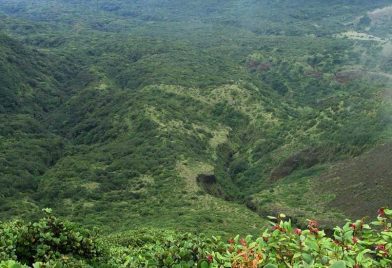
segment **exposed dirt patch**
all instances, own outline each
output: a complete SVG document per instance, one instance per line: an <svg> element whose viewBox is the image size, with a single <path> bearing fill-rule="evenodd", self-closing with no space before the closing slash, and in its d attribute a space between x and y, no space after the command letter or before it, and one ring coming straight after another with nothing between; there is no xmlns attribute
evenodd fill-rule
<svg viewBox="0 0 392 268"><path fill-rule="evenodd" d="M310 70L308 70L304 72L304 75L308 77L311 77L317 79L321 79L323 77L323 73L322 73L318 71Z"/></svg>
<svg viewBox="0 0 392 268"><path fill-rule="evenodd" d="M295 170L299 168L309 168L319 163L322 159L322 155L319 149L315 148L309 148L296 153L288 158L282 162L279 166L272 170L270 177L271 180L278 180L287 176L291 174Z"/></svg>
<svg viewBox="0 0 392 268"><path fill-rule="evenodd" d="M358 218L366 216L374 216L379 207L392 207L392 143L381 145L370 151L354 159L348 160L331 167L325 174L320 177L320 183L313 189L321 193L329 192L335 194L335 199L327 205L338 209L342 211L348 216L352 218Z"/></svg>
<svg viewBox="0 0 392 268"><path fill-rule="evenodd" d="M253 60L249 60L247 63L247 67L252 71L260 72L264 72L267 71L272 68L272 64L269 62L260 62Z"/></svg>
<svg viewBox="0 0 392 268"><path fill-rule="evenodd" d="M342 84L345 84L351 81L358 79L365 74L363 71L359 70L347 70L345 71L337 72L334 77L336 81Z"/></svg>

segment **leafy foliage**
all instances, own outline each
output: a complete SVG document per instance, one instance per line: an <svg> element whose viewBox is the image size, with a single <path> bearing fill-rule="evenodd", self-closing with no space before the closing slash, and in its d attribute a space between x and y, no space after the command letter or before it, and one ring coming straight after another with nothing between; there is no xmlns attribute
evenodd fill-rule
<svg viewBox="0 0 392 268"><path fill-rule="evenodd" d="M127 267L196 267L201 260L206 260L208 251L222 251L224 248L224 243L218 238L214 237L210 238L203 235L194 235L190 233L177 233L172 231L162 230L139 230L136 232L131 232L123 233L114 239L112 237L109 242L123 246L111 249L112 258L111 262L118 266Z"/></svg>
<svg viewBox="0 0 392 268"><path fill-rule="evenodd" d="M40 207L50 206L60 215L89 227L100 226L107 233L137 228L168 228L213 234L256 233L256 227L266 222L258 216L284 212L299 222L312 216L331 227L348 217L363 217L381 205L391 205L389 171L392 161L388 145L391 137L390 64L391 55L388 40L390 23L387 19L378 24L372 17L372 12L391 3L387 0L365 1L314 1L310 4L302 0L260 1L178 1L124 1L90 0L78 1L50 0L33 1L1 1L0 9L0 78L0 219L21 218L37 220ZM377 150L382 168L358 157L372 149ZM342 164L346 166L344 181L334 180L333 169ZM368 167L367 176L350 180ZM364 38L349 35L358 30ZM347 189L356 194L347 198Z"/></svg>
<svg viewBox="0 0 392 268"><path fill-rule="evenodd" d="M32 223L13 222L0 225L0 232L1 242L0 247L1 251L0 260L6 260L13 259L26 264L31 265L37 262L47 262L51 260L61 260L66 263L68 258L85 259L93 259L99 255L99 249L96 240L95 235L87 231L67 222L63 222L51 215L51 209L45 209L46 216L40 220Z"/></svg>
<svg viewBox="0 0 392 268"><path fill-rule="evenodd" d="M307 227L302 230L292 224L291 220L284 220L286 216L282 214L277 217L270 217L272 227L263 229L261 235L255 238L250 235L243 238L238 236L225 242L221 237L210 237L200 234L181 233L165 230L159 230L147 229L122 233L104 238L105 242L99 243L102 250L98 251L97 241L86 232L72 228L50 215L36 223L23 226L19 223L9 223L1 227L0 237L2 253L0 267L25 267L10 259L15 259L22 263L34 264L33 267L92 267L147 267L307 267L390 267L392 260L392 210L381 208L378 213L378 219L368 224L363 219L353 222L348 220L343 227L335 227L333 233L328 235L320 229L317 222L313 220L308 220ZM35 262L39 260L47 263Z"/></svg>
<svg viewBox="0 0 392 268"><path fill-rule="evenodd" d="M335 227L332 236L328 237L325 232L319 229L316 221L312 220L308 221L307 229L303 230L294 227L290 221L285 221L280 218L272 218L276 221L270 229L265 230L259 238L254 239L250 236L242 239L238 237L230 240L230 244L224 254L212 253L212 263L218 266L227 263L231 263L231 267L258 267L268 265L275 265L275 267L376 267L390 267L392 260L391 255L392 251L391 228L392 210L381 209L377 220L369 224L365 223L363 219L353 222L349 221L342 227Z"/></svg>

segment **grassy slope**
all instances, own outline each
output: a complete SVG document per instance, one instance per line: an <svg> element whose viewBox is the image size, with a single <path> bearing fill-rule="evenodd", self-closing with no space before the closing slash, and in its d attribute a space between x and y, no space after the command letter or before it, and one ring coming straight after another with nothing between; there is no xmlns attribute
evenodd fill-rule
<svg viewBox="0 0 392 268"><path fill-rule="evenodd" d="M1 34L0 41L0 75L0 104L1 140L0 144L1 150L1 188L0 192L2 215L22 215L35 206L31 199L31 195L37 187L38 177L45 173L60 157L63 145L62 139L47 130L47 126L41 120L45 113L57 106L66 95L66 91L61 90L62 78L68 75L67 70L60 67L63 63L72 66L67 60L60 60L56 63L53 58L35 50L26 48L18 42ZM56 78L55 70L59 72Z"/></svg>
<svg viewBox="0 0 392 268"><path fill-rule="evenodd" d="M29 200L6 195L7 204L20 200L2 212L2 216L34 214L39 208L34 205L54 207L58 213L89 225L104 225L108 230L144 226L178 228L197 231L257 232L254 226L264 224L257 215L236 202L245 203L262 214L270 214L282 210L295 217L342 218L349 210L347 206L335 203L329 188L319 194L312 189L320 189L318 176L335 161L359 155L381 139L387 139L385 112L389 104L379 101L388 82L379 79L375 81L363 64L373 71L378 71L380 47L378 43L333 39L328 34L339 32L343 26L337 23L346 12L324 22L326 31L321 33L302 18L289 14L285 23L273 21L273 15L262 15L268 26L255 24L259 13L235 20L237 14L248 14L255 3L238 7L229 2L208 6L211 13L198 16L184 25L182 21L190 16L186 10L205 10L205 3L192 2L193 7L178 5L174 0L171 7L163 6L159 10L139 9L136 15L121 13L129 9L114 1L111 8L102 3L99 19L89 17L94 10L76 9L70 4L42 11L36 6L10 12L13 2L1 7L11 15L36 21L37 32L32 33L20 19L6 18L15 23L13 29L5 28L16 36L29 33L22 38L24 42L65 58L72 56L78 60L76 69L69 63L63 64L75 72L56 79L56 74L49 74L45 81L60 80L61 93L68 88L68 93L41 115L37 123L43 133L39 141L52 145L51 140L58 141L60 155L34 175L34 184L24 196ZM36 143L33 137L27 135L23 151L16 151L9 138L2 145L5 153L29 161L27 152ZM25 176L17 173L26 168L10 158L12 176L20 180ZM324 6L311 6L305 13L313 14L311 21L329 10ZM40 150L44 158L57 151L55 144L46 150L34 147L34 156ZM53 16L60 22L56 27L42 20L42 14ZM13 65L6 68L22 74L24 68ZM328 36L324 38L307 37L304 32ZM344 70L361 69L346 76ZM16 186L12 185L7 191L22 191ZM60 16L62 8L74 11ZM35 108L28 108L25 113L30 117ZM390 202L381 198L374 206ZM357 8L357 16L367 11ZM212 181L203 181L202 177L213 177ZM284 28L287 22L297 27ZM27 125L22 125L22 133L27 132ZM179 12L171 12L174 7L181 8ZM259 36L266 33L282 36ZM40 77L31 73L28 77ZM328 207L333 203L336 210Z"/></svg>
<svg viewBox="0 0 392 268"><path fill-rule="evenodd" d="M31 118L36 126L20 125L20 134L26 139L16 139L21 145L12 144L16 134L4 131L2 145L5 163L2 184L9 186L4 189L2 217L23 215L33 217L41 206L52 206L62 213L89 225L104 224L108 230L123 225L125 229L139 226L178 227L178 220L184 221L181 229L240 232L252 232L264 222L253 213L243 211L243 206L205 194L197 184L197 175L214 171L212 155L226 134L220 128L218 118L205 119L212 110L214 105L198 104L195 100L181 94L182 88L178 86L147 86L135 91L121 88L121 81L109 79L99 62L87 71L81 71L76 77L90 82L83 89L71 88L71 98L65 98L57 108L42 112L34 119L34 109L23 104L27 118ZM8 122L11 131L17 131L15 122ZM16 74L22 73L17 66L6 66L13 69ZM22 113L15 109L13 117L22 117ZM19 180L22 171L29 175ZM182 108L191 103L186 114ZM23 155L19 162L12 160ZM42 167L38 166L41 160L38 156L42 156Z"/></svg>

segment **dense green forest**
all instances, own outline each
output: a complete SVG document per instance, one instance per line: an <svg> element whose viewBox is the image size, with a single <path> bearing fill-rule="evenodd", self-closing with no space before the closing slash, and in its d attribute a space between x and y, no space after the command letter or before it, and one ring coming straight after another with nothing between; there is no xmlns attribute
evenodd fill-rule
<svg viewBox="0 0 392 268"><path fill-rule="evenodd" d="M379 214L377 222L363 233L352 229L346 219L376 218L378 208L392 207L392 31L392 2L388 0L305 1L301 0L200 0L190 1L168 0L0 0L0 222L0 267L19 267L15 261L36 267L190 267L271 267L267 264L289 267L389 267L392 252L389 211ZM272 219L278 225L270 235L285 242L275 247L272 242L267 246L278 250L251 256L247 264L226 253L231 245L237 250L258 252L254 246L265 247L257 238L270 225L267 217L283 214L288 216ZM296 229L309 229L302 239L309 248L297 255L285 252L299 250L292 245ZM316 233L306 219L317 219L320 228ZM345 250L342 255L332 248L333 238ZM230 244L223 241L238 234L244 238ZM56 218L47 209L43 219L42 208L51 208ZM98 234L86 229L99 228ZM378 227L385 224L383 233Z"/></svg>

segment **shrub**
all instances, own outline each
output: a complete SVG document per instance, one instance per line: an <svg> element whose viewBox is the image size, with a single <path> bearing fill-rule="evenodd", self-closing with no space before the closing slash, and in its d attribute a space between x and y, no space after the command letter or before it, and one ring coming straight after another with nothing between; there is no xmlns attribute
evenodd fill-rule
<svg viewBox="0 0 392 268"><path fill-rule="evenodd" d="M271 222L273 228L265 230L261 236L255 239L251 235L241 239L238 236L230 240L225 252L210 252L210 267L305 267L352 267L356 268L363 267L392 267L392 230L391 226L392 210L380 209L377 220L369 224L365 223L363 219L353 222L349 221L342 227L335 227L332 237L327 237L324 231L320 230L316 221L308 220L308 229L302 230L294 227L290 221L283 221L283 217L273 218L276 223Z"/></svg>
<svg viewBox="0 0 392 268"><path fill-rule="evenodd" d="M0 268L24 268L27 263L35 268L48 267L149 267L176 267L180 268L193 267L209 268L218 267L230 267L234 268L261 267L277 268L284 267L320 267L341 268L392 267L392 210L383 208L379 210L377 219L369 224L362 219L354 222L348 220L344 226L334 228L334 232L327 236L315 220L308 220L307 228L301 229L297 228L283 215L276 217L270 217L272 227L264 229L260 237L247 236L242 239L238 236L226 242L219 237L208 237L201 235L164 230L145 229L123 233L106 237L105 242L98 244L91 233L67 223L62 222L51 215L50 210L46 210L46 217L37 222L26 224L15 222L0 225Z"/></svg>
<svg viewBox="0 0 392 268"><path fill-rule="evenodd" d="M126 249L122 248L112 248L112 262L121 267L196 267L199 262L207 258L207 251L222 251L224 248L224 243L218 238L214 237L210 238L202 235L196 235L188 233L177 233L172 231L152 230L146 229L136 233L131 232L126 234L122 234L120 238L116 238L116 242L126 247ZM118 262L121 257L123 262Z"/></svg>
<svg viewBox="0 0 392 268"><path fill-rule="evenodd" d="M12 259L30 265L36 262L46 262L52 260L59 260L66 261L74 258L91 260L99 256L100 251L94 235L88 231L78 227L70 223L62 221L51 215L51 209L44 209L45 217L38 221L26 224L19 221L0 225L0 260L8 260Z"/></svg>

